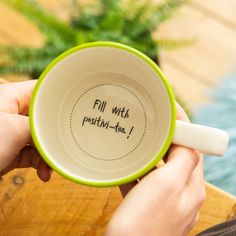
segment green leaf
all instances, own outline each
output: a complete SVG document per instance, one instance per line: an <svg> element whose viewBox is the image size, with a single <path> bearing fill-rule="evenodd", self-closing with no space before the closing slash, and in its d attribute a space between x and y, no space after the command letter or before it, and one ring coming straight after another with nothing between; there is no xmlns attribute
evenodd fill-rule
<svg viewBox="0 0 236 236"><path fill-rule="evenodd" d="M103 4L104 8L107 8L105 9L109 10L117 9L118 6L120 1L118 0L101 0L99 1Z"/></svg>
<svg viewBox="0 0 236 236"><path fill-rule="evenodd" d="M0 73L7 71L35 74L41 73L45 66L45 62L52 59L67 49L78 44L94 41L112 41L126 44L143 52L155 61L159 47L170 49L188 45L189 41L183 40L178 41L176 40L163 39L155 40L151 37L157 23L160 23L169 18L186 0L166 0L158 5L154 5L151 0L98 0L92 3L83 5L77 4L75 0L71 0L73 8L71 12L71 20L66 24L55 17L50 15L37 4L37 1L21 0L8 0L5 1L33 21L44 34L47 39L43 48L36 49L17 47L0 47L0 54L8 55L9 63L9 67L5 66L5 71L2 65Z"/></svg>
<svg viewBox="0 0 236 236"><path fill-rule="evenodd" d="M51 15L39 6L36 0L0 0L0 1L10 5L32 21L45 36L46 40L42 48L34 48L14 46L0 46L0 56L3 58L7 57L7 61L4 60L4 63L0 64L0 74L9 73L13 73L17 74L21 73L30 75L33 78L37 78L51 61L64 51L79 44L94 41L112 41L126 44L141 51L151 58L156 63L159 48L168 49L168 50L190 45L194 40L159 39L157 40L153 39L152 34L156 27L168 19L175 13L178 8L189 0L164 0L159 4L154 4L152 0L96 0L91 3L82 4L75 0L71 0L71 13L69 22L63 22L56 17ZM180 100L182 106L185 103Z"/></svg>
<svg viewBox="0 0 236 236"><path fill-rule="evenodd" d="M0 46L0 55L7 55L7 62L9 63L4 62L6 63L0 65L0 74L13 73L29 74L31 76L38 77L50 62L63 52L71 47L71 45L65 45L61 48L55 47L52 45L48 45L42 48L28 48L24 47Z"/></svg>

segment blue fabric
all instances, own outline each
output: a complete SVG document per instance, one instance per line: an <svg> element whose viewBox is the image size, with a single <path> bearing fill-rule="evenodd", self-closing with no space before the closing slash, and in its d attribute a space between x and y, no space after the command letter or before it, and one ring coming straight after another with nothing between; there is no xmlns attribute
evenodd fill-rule
<svg viewBox="0 0 236 236"><path fill-rule="evenodd" d="M194 117L194 122L197 123L207 125L214 127L220 128L228 132L230 136L229 148L223 157L214 157L204 156L204 162L205 176L206 180L223 189L235 195L236 195L236 71L226 78L217 88L210 92L212 98L212 102L203 107L200 108Z"/></svg>

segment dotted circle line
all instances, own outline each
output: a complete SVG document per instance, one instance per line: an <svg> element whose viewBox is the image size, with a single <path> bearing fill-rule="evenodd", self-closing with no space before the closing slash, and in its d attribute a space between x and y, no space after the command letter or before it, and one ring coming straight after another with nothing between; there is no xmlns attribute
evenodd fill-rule
<svg viewBox="0 0 236 236"><path fill-rule="evenodd" d="M121 85L115 84L108 83L104 84L100 84L88 89L83 93L81 95L76 101L73 106L71 111L70 118L70 130L73 138L78 147L86 154L94 159L101 161L116 161L124 158L129 155L136 150L141 143L145 135L147 126L147 118L145 110L143 105L141 101L137 95L131 90ZM75 137L72 127L72 118L75 108L77 104L81 98L83 96L91 90L98 87L102 87L100 86L115 86L120 87L127 90L129 92L136 97L140 104L143 110L145 119L145 125L143 134L139 142L131 151L124 155L120 157L109 159L100 158L93 155L92 155L82 148L81 146Z"/></svg>

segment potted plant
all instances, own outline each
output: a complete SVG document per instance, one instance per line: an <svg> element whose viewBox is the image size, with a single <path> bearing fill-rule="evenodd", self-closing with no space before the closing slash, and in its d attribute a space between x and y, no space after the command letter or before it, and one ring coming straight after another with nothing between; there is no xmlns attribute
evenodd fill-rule
<svg viewBox="0 0 236 236"><path fill-rule="evenodd" d="M164 0L159 4L155 4L150 0L98 0L83 4L79 1L75 0L70 0L71 8L69 22L64 22L44 10L36 1L30 0L8 0L4 2L22 13L32 21L45 36L45 42L42 48L33 48L18 46L0 46L0 54L4 54L7 59L4 63L0 64L0 75L9 73L21 74L19 73L28 74L33 79L37 79L41 73L54 58L68 49L75 46L86 42L97 41L113 41L126 44L143 52L159 65L158 54L160 48L173 48L185 46L191 43L192 40L160 39L155 39L151 36L158 26L171 17L180 6L187 2L187 0Z"/></svg>

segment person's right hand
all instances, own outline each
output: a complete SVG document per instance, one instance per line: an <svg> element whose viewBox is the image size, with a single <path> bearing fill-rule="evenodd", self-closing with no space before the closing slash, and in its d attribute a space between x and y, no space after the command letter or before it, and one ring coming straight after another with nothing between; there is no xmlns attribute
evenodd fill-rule
<svg viewBox="0 0 236 236"><path fill-rule="evenodd" d="M160 168L156 169L151 172L138 183L137 181L120 187L124 196L130 190L122 203L118 208L108 225L105 236L166 236L183 236L187 235L197 221L199 210L205 198L205 193L203 173L203 161L201 155L198 151L178 146L172 146L166 157L167 161L165 165ZM186 115L178 105L178 118L187 121Z"/></svg>

